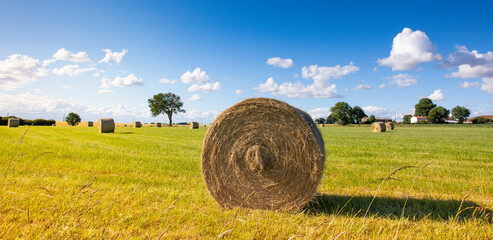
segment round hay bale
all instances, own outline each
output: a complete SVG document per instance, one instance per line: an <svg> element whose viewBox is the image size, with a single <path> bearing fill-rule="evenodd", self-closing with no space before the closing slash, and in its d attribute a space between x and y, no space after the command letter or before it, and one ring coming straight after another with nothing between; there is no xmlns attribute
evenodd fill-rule
<svg viewBox="0 0 493 240"><path fill-rule="evenodd" d="M141 128L142 126L141 122L139 121L134 121L133 126L135 128Z"/></svg>
<svg viewBox="0 0 493 240"><path fill-rule="evenodd" d="M197 122L193 122L193 121L188 125L190 125L190 129L198 129L199 127L199 123Z"/></svg>
<svg viewBox="0 0 493 240"><path fill-rule="evenodd" d="M390 130L388 131L393 130L394 130L394 124L391 122L387 122L385 123L386 129L386 130Z"/></svg>
<svg viewBox="0 0 493 240"><path fill-rule="evenodd" d="M111 118L101 118L103 119L99 119L98 122L99 133L114 133L115 127L115 123L113 119Z"/></svg>
<svg viewBox="0 0 493 240"><path fill-rule="evenodd" d="M157 122L158 123L154 123L153 126L156 127L161 127L161 123Z"/></svg>
<svg viewBox="0 0 493 240"><path fill-rule="evenodd" d="M302 208L313 199L318 185L322 176L325 158L324 142L316 125L308 114L281 101L267 98L251 98L240 102L223 111L209 127L205 137L201 156L202 162L202 172L208 190L214 199L224 208L240 207L287 210L297 210Z"/></svg>
<svg viewBox="0 0 493 240"><path fill-rule="evenodd" d="M87 125L89 126L87 127L93 127L93 122L92 121L88 121Z"/></svg>
<svg viewBox="0 0 493 240"><path fill-rule="evenodd" d="M20 122L18 118L9 118L8 121L8 127L19 127L19 124Z"/></svg>
<svg viewBox="0 0 493 240"><path fill-rule="evenodd" d="M380 122L375 122L371 124L371 131L374 132L385 132L386 130L386 125L384 123Z"/></svg>

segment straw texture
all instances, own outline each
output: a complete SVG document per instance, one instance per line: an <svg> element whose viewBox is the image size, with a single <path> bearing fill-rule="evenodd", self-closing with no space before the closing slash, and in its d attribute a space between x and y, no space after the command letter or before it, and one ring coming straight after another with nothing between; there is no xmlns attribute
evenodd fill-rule
<svg viewBox="0 0 493 240"><path fill-rule="evenodd" d="M324 144L320 133L310 116L304 112L278 100L263 98L251 98L238 103L222 112L215 120L207 131L204 141L202 152L202 172L208 190L214 199L224 208L242 207L266 209L295 210L303 208L313 197L322 176L325 157Z"/></svg>
<svg viewBox="0 0 493 240"><path fill-rule="evenodd" d="M8 121L8 127L19 127L19 119L17 118L9 118Z"/></svg>
<svg viewBox="0 0 493 240"><path fill-rule="evenodd" d="M391 131L389 130L394 130L394 124L391 122L387 122L385 123L386 129L386 130Z"/></svg>
<svg viewBox="0 0 493 240"><path fill-rule="evenodd" d="M192 122L194 121L190 122L190 128L193 129L198 129L199 127L199 123L197 122Z"/></svg>
<svg viewBox="0 0 493 240"><path fill-rule="evenodd" d="M113 119L111 118L101 118L103 119L99 119L98 122L99 132L102 133L114 133L115 127L115 123Z"/></svg>
<svg viewBox="0 0 493 240"><path fill-rule="evenodd" d="M385 132L386 130L386 125L384 123L380 122L375 122L371 124L371 132Z"/></svg>

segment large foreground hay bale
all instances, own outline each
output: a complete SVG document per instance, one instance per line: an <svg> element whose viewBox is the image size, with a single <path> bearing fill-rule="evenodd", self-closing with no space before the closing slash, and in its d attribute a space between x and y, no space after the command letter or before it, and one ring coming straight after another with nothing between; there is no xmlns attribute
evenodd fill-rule
<svg viewBox="0 0 493 240"><path fill-rule="evenodd" d="M115 123L113 119L111 118L101 118L103 119L99 119L98 122L99 132L102 133L114 133L115 127Z"/></svg>
<svg viewBox="0 0 493 240"><path fill-rule="evenodd" d="M304 112L278 100L263 98L251 98L238 103L222 112L210 126L205 137L201 156L202 162L202 172L208 190L212 196L222 207L229 208L238 206L252 208L290 210L302 209L313 198L322 175L325 158L324 144L320 133L310 116Z"/></svg>
<svg viewBox="0 0 493 240"><path fill-rule="evenodd" d="M380 122L375 122L371 124L371 131L374 132L385 132L386 130L386 125L384 123Z"/></svg>
<svg viewBox="0 0 493 240"><path fill-rule="evenodd" d="M8 121L8 127L19 127L19 122L20 122L18 118L9 118Z"/></svg>
<svg viewBox="0 0 493 240"><path fill-rule="evenodd" d="M92 121L88 121L87 125L89 126L87 127L93 127L93 122Z"/></svg>
<svg viewBox="0 0 493 240"><path fill-rule="evenodd" d="M385 123L386 129L386 130L391 131L389 130L394 130L394 124L391 122L387 122Z"/></svg>
<svg viewBox="0 0 493 240"><path fill-rule="evenodd" d="M135 128L141 128L142 126L141 122L139 121L134 121L133 126Z"/></svg>
<svg viewBox="0 0 493 240"><path fill-rule="evenodd" d="M190 129L198 129L199 127L199 123L197 122L193 122L193 121L188 125L190 125Z"/></svg>

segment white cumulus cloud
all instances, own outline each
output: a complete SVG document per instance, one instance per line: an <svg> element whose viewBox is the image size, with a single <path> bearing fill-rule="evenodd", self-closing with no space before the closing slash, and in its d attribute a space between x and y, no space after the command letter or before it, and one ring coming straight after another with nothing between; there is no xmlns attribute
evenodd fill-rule
<svg viewBox="0 0 493 240"><path fill-rule="evenodd" d="M165 78L161 78L160 80L159 78L159 82L169 84L175 84L176 82L177 81Z"/></svg>
<svg viewBox="0 0 493 240"><path fill-rule="evenodd" d="M493 88L491 82L493 78L493 52L489 51L486 53L480 53L476 50L469 51L465 46L456 46L455 52L449 55L447 59L442 64L443 67L457 67L457 71L445 75L446 77L453 78L461 78L465 79L476 78L482 78L481 90L485 91L489 93L493 93ZM471 86L468 82L464 82L461 86L469 87L476 87L477 82L473 82Z"/></svg>
<svg viewBox="0 0 493 240"><path fill-rule="evenodd" d="M105 51L105 55L99 62L99 63L106 62L106 63L110 63L111 60L115 61L118 65L128 51L127 49L122 49L121 52L113 52L112 50L108 49L103 49L104 53Z"/></svg>
<svg viewBox="0 0 493 240"><path fill-rule="evenodd" d="M326 108L320 107L321 108L317 108L309 110L307 112L313 119L322 118L327 118L330 114L330 108Z"/></svg>
<svg viewBox="0 0 493 240"><path fill-rule="evenodd" d="M269 65L277 67L288 68L293 67L293 60L289 58L285 59L283 59L279 57L274 57L272 58L267 58L269 59L265 62Z"/></svg>
<svg viewBox="0 0 493 240"><path fill-rule="evenodd" d="M22 87L27 84L48 76L50 74L50 70L42 65L42 64L38 59L34 59L26 55L14 54L1 61L0 62L0 85L1 89L6 90L14 90Z"/></svg>
<svg viewBox="0 0 493 240"><path fill-rule="evenodd" d="M199 94L195 94L192 96L188 99L187 98L187 102L193 102L202 100L202 98Z"/></svg>
<svg viewBox="0 0 493 240"><path fill-rule="evenodd" d="M428 96L428 98L434 101L440 101L445 99L441 89L436 89L438 90L435 90L432 94Z"/></svg>
<svg viewBox="0 0 493 240"><path fill-rule="evenodd" d="M97 93L100 94L107 94L115 92L113 91L115 90L111 90L106 88L103 88L99 89Z"/></svg>
<svg viewBox="0 0 493 240"><path fill-rule="evenodd" d="M479 82L475 81L473 82L465 81L461 83L458 85L462 88L480 87L481 84Z"/></svg>
<svg viewBox="0 0 493 240"><path fill-rule="evenodd" d="M54 61L58 60L63 60L77 63L82 62L90 62L92 61L88 58L88 54L85 52L79 51L81 52L75 53L75 54L69 51L64 48L60 48L62 49L58 49L56 53L52 56ZM54 62L49 60L46 63L46 65L52 62Z"/></svg>
<svg viewBox="0 0 493 240"><path fill-rule="evenodd" d="M119 87L138 86L144 86L143 81L142 79L137 77L133 74L131 74L126 77L121 77L117 76L114 80L111 80L107 78L102 78L101 80L101 84L99 88L109 88L112 86Z"/></svg>
<svg viewBox="0 0 493 240"><path fill-rule="evenodd" d="M388 58L378 59L378 63L382 66L391 67L393 71L404 70L408 70L412 69L421 63L426 62L440 61L443 57L439 54L436 54L436 47L431 42L425 32L419 30L413 31L409 28L404 28L401 33L397 34L393 40L392 49Z"/></svg>
<svg viewBox="0 0 493 240"><path fill-rule="evenodd" d="M418 79L417 81L418 76L414 76L406 74L399 74L388 78L393 80L389 81L388 85L395 85L400 88L407 87L411 86L418 83Z"/></svg>
<svg viewBox="0 0 493 240"><path fill-rule="evenodd" d="M493 93L493 77L488 78L484 77L486 78L482 78L482 81L481 90L485 91L489 93Z"/></svg>
<svg viewBox="0 0 493 240"><path fill-rule="evenodd" d="M318 87L314 84L310 85L304 85L298 82L294 83L289 82L285 82L280 85L276 84L272 77L268 78L266 82L254 88L256 90L263 92L269 92L274 95L278 95L285 96L291 98L334 98L339 97L337 94L336 85L334 84L328 85L328 84L322 87Z"/></svg>
<svg viewBox="0 0 493 240"><path fill-rule="evenodd" d="M308 67L304 66L302 69L302 77L307 79L312 78L316 86L323 86L331 79L337 79L341 78L346 75L357 72L360 69L351 62L350 61L349 65L342 66L338 65L331 67L326 67L324 66L318 67L318 65L312 65Z"/></svg>
<svg viewBox="0 0 493 240"><path fill-rule="evenodd" d="M52 70L53 74L61 76L66 75L72 77L78 76L86 72L90 71L94 71L95 69L94 67L82 68L81 69L79 65L66 65L60 68L55 68Z"/></svg>
<svg viewBox="0 0 493 240"><path fill-rule="evenodd" d="M243 90L237 90L236 89L235 94L239 95L243 94Z"/></svg>
<svg viewBox="0 0 493 240"><path fill-rule="evenodd" d="M198 121L204 123L208 121L210 122L216 117L220 114L220 111L215 110L207 111L203 111L195 109L190 109L192 110L188 110L184 113L179 113L176 115L184 119Z"/></svg>
<svg viewBox="0 0 493 240"><path fill-rule="evenodd" d="M306 85L299 82L294 83L290 82L286 82L279 84L275 83L273 78L268 78L266 82L260 84L253 89L263 92L269 92L274 95L286 96L290 98L332 98L341 97L337 94L336 85L332 84L328 83L332 79L337 79L349 74L354 73L360 69L351 62L350 64L344 66L338 65L331 67L320 66L316 65L306 66L302 68L302 77L306 79L312 78L314 84Z"/></svg>
<svg viewBox="0 0 493 240"><path fill-rule="evenodd" d="M192 71L193 72L187 71L182 75L180 79L183 83L188 84L193 84L189 87L188 91L191 92L200 91L204 92L217 91L215 92L220 91L221 87L222 87L220 83L218 82L213 83L209 82L210 78L208 74L204 71L202 71L198 66L197 68Z"/></svg>

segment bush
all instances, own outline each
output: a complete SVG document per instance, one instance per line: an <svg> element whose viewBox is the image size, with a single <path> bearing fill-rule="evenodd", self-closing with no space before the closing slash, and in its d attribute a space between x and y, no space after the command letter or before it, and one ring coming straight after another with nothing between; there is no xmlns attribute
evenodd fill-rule
<svg viewBox="0 0 493 240"><path fill-rule="evenodd" d="M481 124L493 122L493 120L488 118L480 117L478 117L472 120L473 125L474 124Z"/></svg>
<svg viewBox="0 0 493 240"><path fill-rule="evenodd" d="M23 125L46 126L51 126L53 123L54 125L56 121L51 119L50 120L42 119L37 119L33 120L18 118L19 119L19 125ZM7 125L8 123L8 119L12 118L16 118L18 117L13 116L10 116L6 117L0 117L0 125Z"/></svg>
<svg viewBox="0 0 493 240"><path fill-rule="evenodd" d="M422 120L417 123L419 124L427 124L427 121L426 120Z"/></svg>

